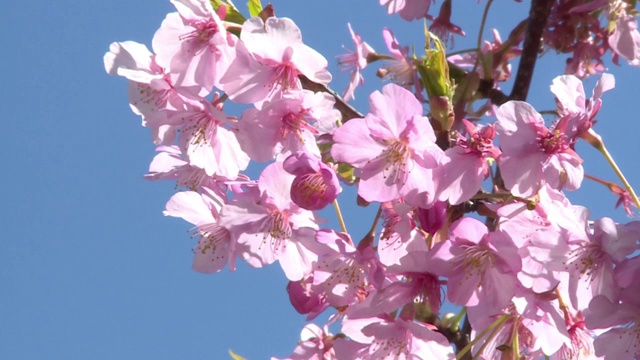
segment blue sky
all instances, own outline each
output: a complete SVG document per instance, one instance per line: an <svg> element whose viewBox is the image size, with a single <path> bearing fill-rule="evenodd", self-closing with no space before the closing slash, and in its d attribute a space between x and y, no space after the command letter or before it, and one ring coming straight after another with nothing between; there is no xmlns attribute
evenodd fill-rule
<svg viewBox="0 0 640 360"><path fill-rule="evenodd" d="M0 155L4 169L0 184L0 359L225 359L229 348L250 359L287 356L294 348L305 319L289 305L285 277L277 264L259 270L242 266L234 273L203 275L190 270L194 240L189 238L189 223L161 215L165 203L174 192L172 183L149 183L142 179L154 154L149 132L128 107L126 80L106 75L102 58L112 41L134 40L149 45L156 29L173 6L167 1L147 0L125 1L31 1L4 3L0 19L4 55L0 59L5 88L1 97L4 150ZM377 1L273 1L278 16L292 18L301 27L304 41L328 57L335 80L331 86L342 92L348 75L338 72L334 57L342 52L341 45L352 48L347 22L380 53L385 50L380 34L384 25L391 28L401 42L422 47L422 22L409 23L387 15ZM609 66L617 81L616 90L605 94L597 128L631 183L640 186L637 98L640 68ZM539 110L554 108L553 97L548 90L551 80L563 70L564 58L550 54L539 63L529 99ZM591 207L593 218L608 216L627 222L622 211L612 211L615 200L606 189L585 180L583 188L570 196L575 203ZM467 31L468 38L455 38L461 49L473 46L483 5L471 0L463 9L454 8L454 21ZM489 26L499 26L505 39L510 28L526 15L528 4L498 2L489 20ZM347 192L340 200L347 213L346 222L355 239L366 232L373 212L353 208L354 192ZM613 173L593 149L580 145L587 173L612 180ZM355 106L366 113L368 93L383 86L375 75L375 64L365 72L367 87L357 90ZM589 94L595 77L585 83Z"/></svg>

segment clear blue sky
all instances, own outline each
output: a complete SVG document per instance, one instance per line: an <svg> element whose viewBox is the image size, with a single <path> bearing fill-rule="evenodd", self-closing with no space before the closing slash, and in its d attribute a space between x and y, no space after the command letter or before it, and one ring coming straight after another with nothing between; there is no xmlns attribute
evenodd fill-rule
<svg viewBox="0 0 640 360"><path fill-rule="evenodd" d="M0 154L3 169L0 184L0 359L225 359L229 348L250 359L287 356L293 349L305 320L288 303L285 278L278 264L258 270L242 266L234 273L203 275L190 270L194 240L189 238L189 223L161 215L165 203L173 193L173 183L146 183L142 178L154 153L149 133L128 107L126 80L106 75L102 58L112 41L134 40L148 45L167 12L174 11L169 1L147 0L125 1L7 1L0 16L3 51L0 61L4 81L1 99L4 150ZM301 28L305 42L325 55L331 64L335 88L342 92L348 75L336 71L335 56L342 52L341 45L352 48L347 22L380 53L385 50L380 34L384 25L392 28L401 42L422 47L422 22L408 23L385 14L384 9L371 0L291 1L273 0L277 16L293 18ZM617 82L615 91L605 94L597 128L631 182L640 189L638 91L640 68L610 66ZM551 80L563 70L564 58L550 57L539 63L530 95L531 102L540 110L554 108L553 95L547 90ZM606 190L585 180L582 190L572 196L574 203L591 206L594 218L609 215L620 221L628 221L622 212L611 210L615 200ZM468 39L456 38L458 45L473 46L484 2L456 1L453 20L467 31ZM489 26L499 25L505 39L511 26L525 16L528 3L495 2ZM340 201L347 210L347 224L356 239L367 230L371 216L358 215L348 204L355 200L351 191ZM579 146L588 174L614 179L605 162L586 146ZM366 113L368 93L383 86L374 75L375 66L366 71L367 87L356 92L356 106ZM587 82L588 94L596 79ZM498 5L508 5L509 10L500 10Z"/></svg>

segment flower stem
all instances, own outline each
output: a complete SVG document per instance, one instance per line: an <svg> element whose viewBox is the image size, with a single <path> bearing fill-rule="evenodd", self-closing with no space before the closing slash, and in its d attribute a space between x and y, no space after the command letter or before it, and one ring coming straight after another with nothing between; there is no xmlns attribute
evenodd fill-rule
<svg viewBox="0 0 640 360"><path fill-rule="evenodd" d="M610 165L625 187L631 197L638 208L640 208L640 201L635 193L633 189L625 177L606 148L604 142L600 141L594 144L590 142L592 146L593 146L602 153Z"/></svg>
<svg viewBox="0 0 640 360"><path fill-rule="evenodd" d="M337 198L333 200L334 209L335 209L342 232L347 233L346 225L345 224L340 208L338 203Z"/></svg>
<svg viewBox="0 0 640 360"><path fill-rule="evenodd" d="M493 0L488 0L484 10L478 34L477 43L477 60L480 60L482 63L483 70L483 74L485 74L485 78L491 78L490 74L486 74L487 70L484 57L481 50L483 34L489 10ZM472 72L476 72L475 71L478 65L478 61L475 62Z"/></svg>
<svg viewBox="0 0 640 360"><path fill-rule="evenodd" d="M489 332L495 328L491 335L488 339L492 338L502 325L509 319L510 315L509 314L505 314L501 316L489 326L481 332L460 351L456 356L457 360L461 359L467 352L469 352L472 346L481 339ZM488 342L487 340L485 346Z"/></svg>
<svg viewBox="0 0 640 360"><path fill-rule="evenodd" d="M378 209L377 213L370 229L367 235L369 237L373 237L375 234L376 229L378 224L378 222L382 213L382 207L381 205Z"/></svg>
<svg viewBox="0 0 640 360"><path fill-rule="evenodd" d="M465 307L464 306L452 321L451 330L454 331L454 332L458 330L460 321L461 321L463 316L466 315L467 308Z"/></svg>

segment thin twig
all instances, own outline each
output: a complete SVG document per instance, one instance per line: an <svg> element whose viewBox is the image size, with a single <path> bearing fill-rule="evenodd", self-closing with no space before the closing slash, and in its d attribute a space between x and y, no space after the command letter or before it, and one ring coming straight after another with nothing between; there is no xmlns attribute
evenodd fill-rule
<svg viewBox="0 0 640 360"><path fill-rule="evenodd" d="M325 85L316 83L310 80L304 75L299 75L299 79L303 88L311 91L318 92L325 92L329 94L334 97L335 101L335 107L341 114L343 123L351 119L356 118L364 118L364 115L359 112L354 108L346 102L345 102L343 98L334 91L326 86Z"/></svg>
<svg viewBox="0 0 640 360"><path fill-rule="evenodd" d="M535 66L542 41L542 36L548 20L554 0L532 0L527 27L525 35L521 57L513 87L509 99L525 101L527 97L531 82Z"/></svg>

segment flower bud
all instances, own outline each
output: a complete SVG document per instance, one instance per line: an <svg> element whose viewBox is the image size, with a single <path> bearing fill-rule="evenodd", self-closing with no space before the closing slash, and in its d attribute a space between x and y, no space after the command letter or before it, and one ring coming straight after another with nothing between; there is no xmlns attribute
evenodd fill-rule
<svg viewBox="0 0 640 360"><path fill-rule="evenodd" d="M447 217L447 211L448 203L441 201L436 201L431 207L427 209L423 208L418 208L418 217L420 224L421 228L426 232L432 235L441 229L444 225L446 221Z"/></svg>
<svg viewBox="0 0 640 360"><path fill-rule="evenodd" d="M286 171L296 176L291 187L291 195L292 201L303 209L312 210L321 210L334 200L341 191L338 178L333 168L323 163L321 160L303 152L298 152L285 159L283 166Z"/></svg>

